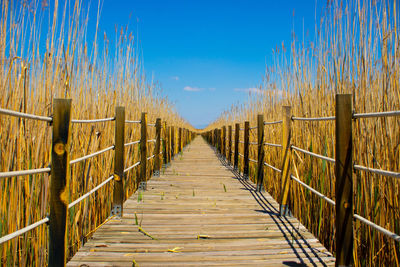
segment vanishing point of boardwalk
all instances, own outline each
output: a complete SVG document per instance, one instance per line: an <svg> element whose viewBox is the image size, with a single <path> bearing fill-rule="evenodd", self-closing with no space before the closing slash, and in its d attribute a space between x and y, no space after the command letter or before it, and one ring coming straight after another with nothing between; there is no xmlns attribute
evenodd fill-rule
<svg viewBox="0 0 400 267"><path fill-rule="evenodd" d="M197 137L184 151L182 155L177 155L168 168L162 172L160 177L154 177L148 182L147 191L134 193L125 203L123 219L111 219L96 231L94 235L76 254L67 266L218 266L319 266L334 265L334 258L323 246L297 219L280 217L278 203L267 193L257 193L254 186L251 182L243 180L219 159L214 151L201 137Z"/></svg>

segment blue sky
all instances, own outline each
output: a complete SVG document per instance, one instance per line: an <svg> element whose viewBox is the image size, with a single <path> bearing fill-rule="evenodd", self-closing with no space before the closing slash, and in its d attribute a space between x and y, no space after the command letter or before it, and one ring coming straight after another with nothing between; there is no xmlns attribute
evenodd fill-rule
<svg viewBox="0 0 400 267"><path fill-rule="evenodd" d="M309 39L313 38L315 30L315 16L320 17L326 4L326 0L293 0L289 1L235 0L225 1L191 0L181 1L145 0L118 1L104 0L101 13L100 32L106 31L109 39L115 31L115 26L129 26L138 39L142 62L148 79L157 81L163 90L163 94L176 104L179 113L195 127L203 127L218 117L220 113L235 103L246 101L249 88L253 88L262 82L266 64L271 66L273 59L272 49L283 42L289 48L293 30L301 40L304 36ZM90 23L95 23L97 2L93 1L91 5Z"/></svg>

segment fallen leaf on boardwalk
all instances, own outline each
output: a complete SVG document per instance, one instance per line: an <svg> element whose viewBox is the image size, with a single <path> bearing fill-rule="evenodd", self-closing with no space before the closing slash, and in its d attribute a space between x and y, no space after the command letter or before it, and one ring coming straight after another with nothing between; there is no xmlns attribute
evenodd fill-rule
<svg viewBox="0 0 400 267"><path fill-rule="evenodd" d="M154 240L156 240L158 239L154 237L147 233L144 229L139 226L138 229L138 231L149 237Z"/></svg>
<svg viewBox="0 0 400 267"><path fill-rule="evenodd" d="M100 245L96 245L95 247L108 247L108 245L102 244L98 244Z"/></svg>
<svg viewBox="0 0 400 267"><path fill-rule="evenodd" d="M181 251L182 247L176 247L172 249L168 249L168 252L177 253L181 252L180 249Z"/></svg>
<svg viewBox="0 0 400 267"><path fill-rule="evenodd" d="M278 254L288 254L288 252L286 251L282 251L278 252Z"/></svg>
<svg viewBox="0 0 400 267"><path fill-rule="evenodd" d="M132 267L139 267L139 266L133 258L132 265Z"/></svg>
<svg viewBox="0 0 400 267"><path fill-rule="evenodd" d="M198 234L197 239L207 239L211 237L207 235L206 235L199 235Z"/></svg>

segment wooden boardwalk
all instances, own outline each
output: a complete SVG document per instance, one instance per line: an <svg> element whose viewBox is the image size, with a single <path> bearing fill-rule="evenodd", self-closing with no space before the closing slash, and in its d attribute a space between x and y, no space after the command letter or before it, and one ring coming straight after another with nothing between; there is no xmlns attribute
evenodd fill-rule
<svg viewBox="0 0 400 267"><path fill-rule="evenodd" d="M333 266L335 259L307 229L294 218L283 218L278 216L279 204L267 193L257 193L253 184L240 178L219 160L214 151L201 137L197 137L191 144L186 147L182 155L177 155L168 168L158 177L153 177L148 183L148 190L141 193L136 192L125 202L123 218L111 220L98 229L91 239L74 256L66 266L232 266Z"/></svg>

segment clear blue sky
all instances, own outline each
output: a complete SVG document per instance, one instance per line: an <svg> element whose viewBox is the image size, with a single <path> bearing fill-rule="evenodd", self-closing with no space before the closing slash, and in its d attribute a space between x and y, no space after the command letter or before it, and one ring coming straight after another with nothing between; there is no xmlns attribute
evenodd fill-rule
<svg viewBox="0 0 400 267"><path fill-rule="evenodd" d="M106 31L110 38L115 31L115 25L126 26L129 22L129 27L138 38L141 51L141 58L148 79L158 81L163 89L163 94L176 104L179 113L195 127L204 127L234 103L245 101L248 96L246 89L255 87L261 83L266 64L271 64L273 57L272 49L284 42L286 47L290 47L293 30L300 39L303 35L303 26L305 35L312 39L315 31L315 16L320 17L326 4L326 0L293 0L289 1L235 0L226 1L190 0L183 1L159 0L134 0L128 1L104 0L101 13L100 32ZM90 24L96 21L95 10L98 2L92 1L91 8Z"/></svg>

